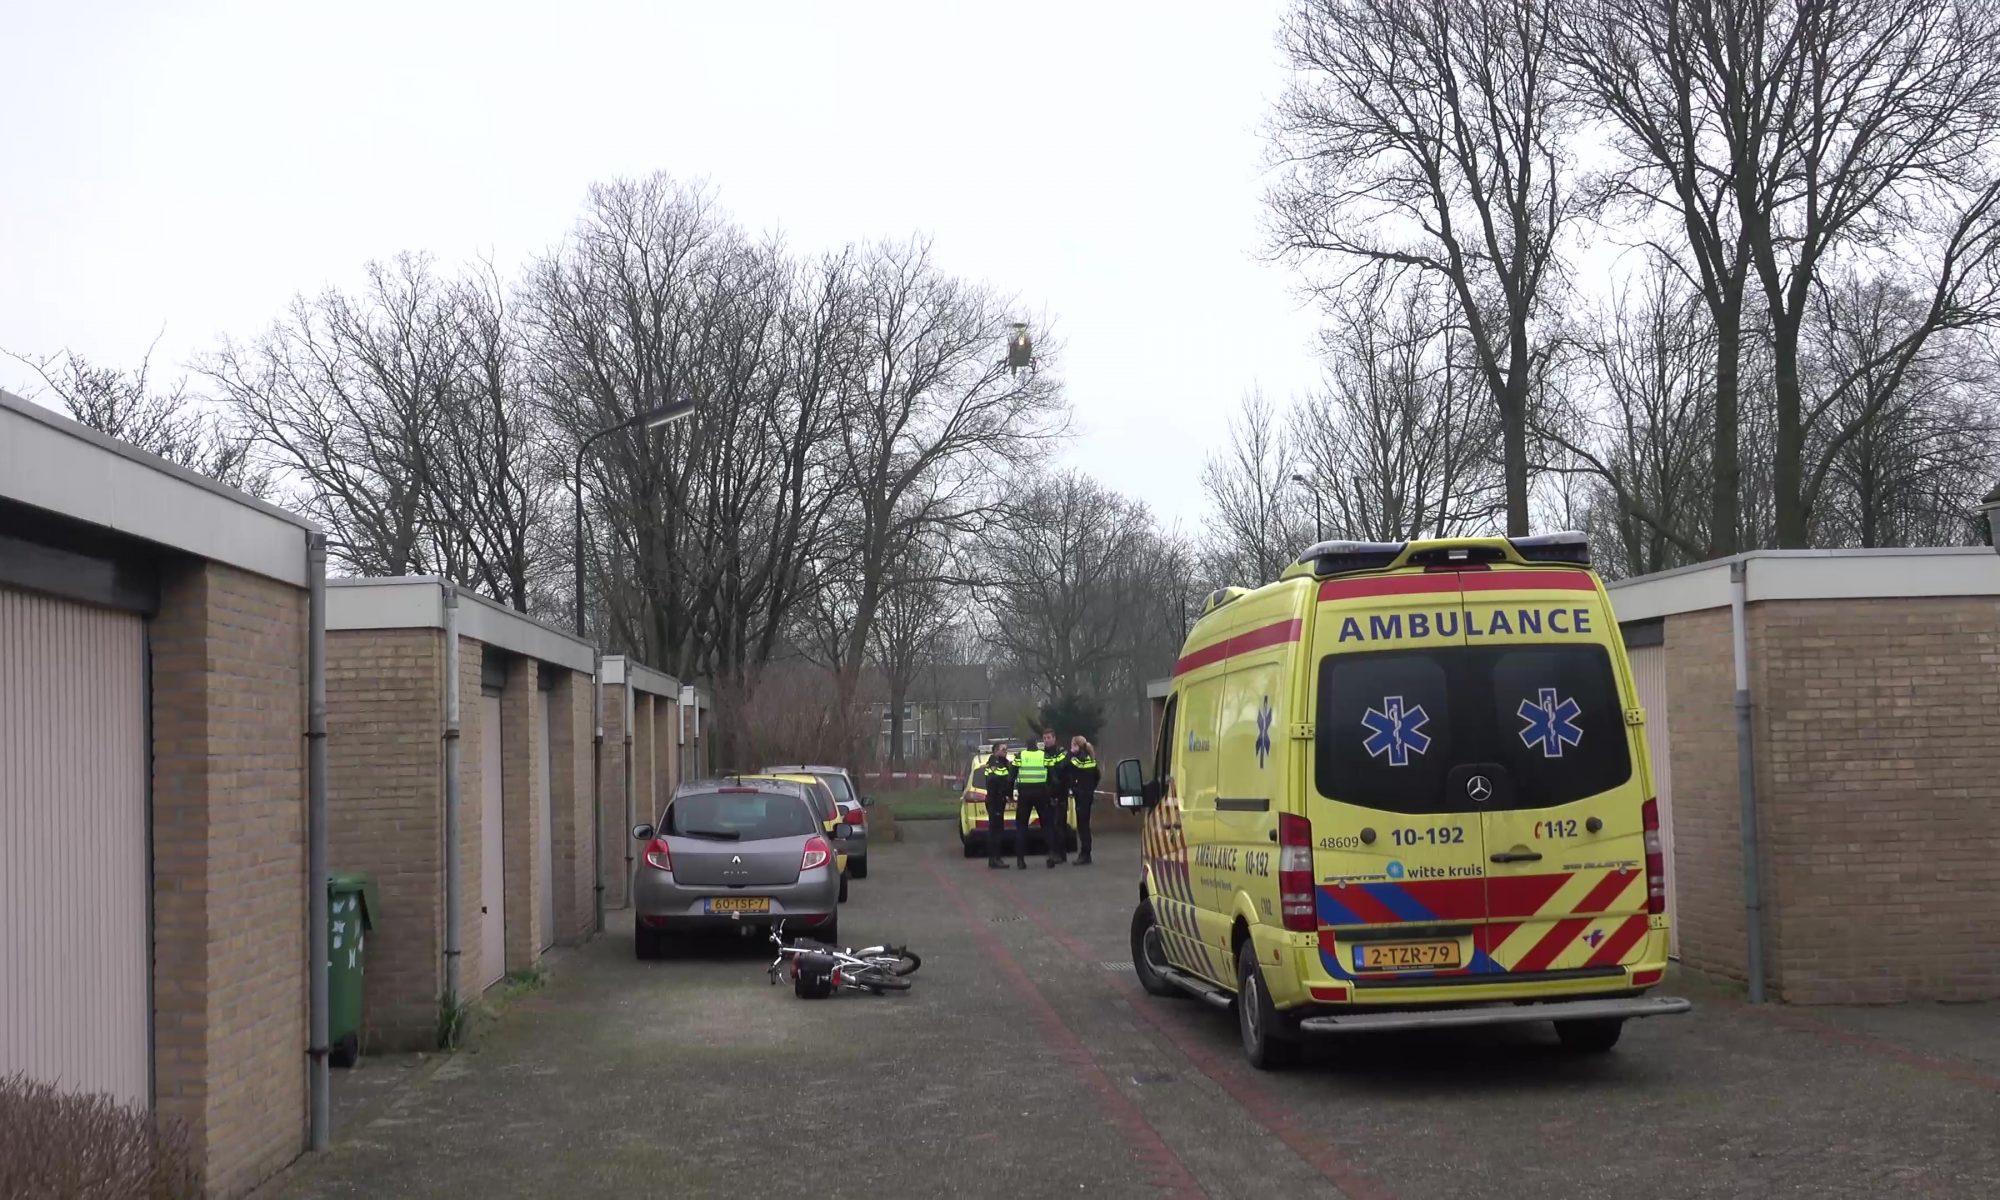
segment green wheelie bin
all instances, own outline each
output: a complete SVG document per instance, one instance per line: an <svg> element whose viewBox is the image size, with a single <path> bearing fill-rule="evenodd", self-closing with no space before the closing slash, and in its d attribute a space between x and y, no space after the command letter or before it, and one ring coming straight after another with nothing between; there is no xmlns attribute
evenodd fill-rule
<svg viewBox="0 0 2000 1200"><path fill-rule="evenodd" d="M362 1018L365 957L365 932L371 929L377 908L372 880L363 872L331 872L328 876L329 963L328 976L328 1016L329 1058L334 1067L352 1067L358 1058Z"/></svg>

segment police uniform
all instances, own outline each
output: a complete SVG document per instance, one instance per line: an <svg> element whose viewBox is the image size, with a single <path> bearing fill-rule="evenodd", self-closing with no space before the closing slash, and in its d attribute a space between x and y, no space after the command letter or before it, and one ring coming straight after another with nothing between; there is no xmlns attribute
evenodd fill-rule
<svg viewBox="0 0 2000 1200"><path fill-rule="evenodd" d="M1089 865L1092 861L1091 810L1100 775L1094 752L1083 752L1070 755L1067 762L1068 789L1075 806L1075 821L1079 846L1075 865Z"/></svg>
<svg viewBox="0 0 2000 1200"><path fill-rule="evenodd" d="M1006 828L1005 809L1014 792L1014 766L1002 751L996 751L989 758L983 768L986 810L988 819L987 834L988 866L992 868L1004 868L1002 841Z"/></svg>
<svg viewBox="0 0 2000 1200"><path fill-rule="evenodd" d="M1059 741L1055 747L1043 747L1049 767L1049 785L1043 801L1042 827L1047 845L1050 866L1067 861L1067 816L1070 787L1070 769L1068 751Z"/></svg>
<svg viewBox="0 0 2000 1200"><path fill-rule="evenodd" d="M1018 803L1015 830L1015 846L1018 866L1023 868L1027 865L1025 856L1031 820L1037 807L1042 808L1042 819L1045 836L1049 830L1050 761L1040 744L1034 744L1021 751L1016 761ZM1048 864L1053 867L1055 859L1051 850Z"/></svg>

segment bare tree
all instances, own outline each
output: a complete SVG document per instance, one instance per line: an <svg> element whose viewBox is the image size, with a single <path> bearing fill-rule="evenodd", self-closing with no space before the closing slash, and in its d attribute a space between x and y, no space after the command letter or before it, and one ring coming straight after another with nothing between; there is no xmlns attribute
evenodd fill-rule
<svg viewBox="0 0 2000 1200"><path fill-rule="evenodd" d="M1258 584L1276 578L1312 540L1310 498L1293 482L1293 461L1286 448L1284 420L1276 406L1259 390L1245 394L1238 416L1230 422L1227 445L1208 456L1199 478L1210 507L1203 537L1204 574L1220 583Z"/></svg>
<svg viewBox="0 0 2000 1200"><path fill-rule="evenodd" d="M1703 559L1713 541L1705 531L1711 512L1706 484L1712 467L1715 373L1714 327L1707 322L1702 299L1676 267L1655 253L1647 270L1619 292L1609 307L1589 323L1597 332L1576 336L1577 393L1568 404L1548 406L1537 433L1565 454L1564 465L1549 464L1550 471L1590 474L1594 487L1588 522L1600 536L1600 558L1614 574L1641 574Z"/></svg>
<svg viewBox="0 0 2000 1200"><path fill-rule="evenodd" d="M162 389L153 385L150 348L134 371L98 366L71 352L33 358L9 354L36 371L50 392L62 401L66 414L83 425L197 473L260 498L268 497L275 488L270 472L256 468L249 457L249 439L232 431L218 415L205 411L204 400L191 392L185 377Z"/></svg>
<svg viewBox="0 0 2000 1200"><path fill-rule="evenodd" d="M1990 6L1950 0L1859 0L1834 4L1795 0L1579 0L1566 27L1564 58L1578 81L1616 120L1627 165L1613 186L1678 215L1718 331L1718 417L1711 550L1731 550L1742 524L1727 521L1741 487L1733 448L1745 281L1755 282L1770 347L1773 393L1772 487L1778 545L1798 548L1810 542L1812 412L1805 401L1800 348L1819 278L1843 256L1874 252L1929 259L1937 302L1927 332L1989 320L1983 280L1992 256L1995 175L1986 148L2000 127L2000 24Z"/></svg>
<svg viewBox="0 0 2000 1200"><path fill-rule="evenodd" d="M910 688L924 669L938 663L957 630L963 614L963 590L952 580L951 548L926 538L911 542L894 561L870 636L871 659L880 670L889 695L891 762L903 763L904 711Z"/></svg>
<svg viewBox="0 0 2000 1200"><path fill-rule="evenodd" d="M1567 152L1573 119L1554 60L1552 10L1540 0L1295 0L1280 36L1295 79L1276 109L1271 137L1284 174L1268 196L1277 248L1300 260L1329 254L1355 268L1379 267L1435 278L1448 289L1500 426L1508 532L1525 535L1529 521L1528 417L1547 345L1541 328L1560 269L1556 245L1576 212ZM1352 268L1336 288L1357 278Z"/></svg>
<svg viewBox="0 0 2000 1200"><path fill-rule="evenodd" d="M851 695L897 560L911 542L972 532L995 514L1001 493L994 483L1033 460L1062 427L1066 415L1059 380L1046 366L1021 374L1008 371L1001 350L1010 319L1008 301L944 273L933 263L927 241L873 245L859 259L856 282L859 310L858 348L843 386L837 472L844 503L853 505L843 556L854 579L851 625L839 668ZM1054 351L1044 337L1040 353L1046 363Z"/></svg>
<svg viewBox="0 0 2000 1200"><path fill-rule="evenodd" d="M465 344L452 314L448 287L423 256L403 255L389 263L370 263L367 288L356 297L331 289L315 299L295 298L287 315L248 346L228 339L202 365L248 429L264 459L305 485L297 502L329 531L329 554L361 574L394 576L442 569L427 536L433 440L463 375Z"/></svg>
<svg viewBox="0 0 2000 1200"><path fill-rule="evenodd" d="M1290 416L1291 436L1319 494L1328 500L1339 536L1388 541L1463 533L1487 527L1504 509L1499 457L1492 452L1499 439L1498 417L1468 359L1470 350L1462 331L1449 325L1434 296L1435 282L1418 276L1399 285L1385 276L1374 286L1339 301L1323 336L1326 387L1294 408Z"/></svg>

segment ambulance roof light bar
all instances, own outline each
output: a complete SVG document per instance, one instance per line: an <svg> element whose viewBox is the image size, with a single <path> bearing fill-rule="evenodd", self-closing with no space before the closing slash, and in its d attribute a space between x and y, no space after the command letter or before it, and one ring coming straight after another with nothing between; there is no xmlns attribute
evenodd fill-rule
<svg viewBox="0 0 2000 1200"><path fill-rule="evenodd" d="M1300 564L1309 564L1316 574L1330 574L1384 568L1394 562L1406 549L1408 542L1375 542L1332 540L1317 543L1309 547L1296 561Z"/></svg>
<svg viewBox="0 0 2000 1200"><path fill-rule="evenodd" d="M1588 538L1585 533L1577 531L1560 531L1549 533L1508 539L1510 543L1525 560L1532 562L1550 562L1589 566L1591 562Z"/></svg>

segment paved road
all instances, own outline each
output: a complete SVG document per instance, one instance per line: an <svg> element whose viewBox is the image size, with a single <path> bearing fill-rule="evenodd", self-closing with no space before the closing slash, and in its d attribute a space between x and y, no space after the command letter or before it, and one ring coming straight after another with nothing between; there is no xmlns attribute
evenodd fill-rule
<svg viewBox="0 0 2000 1200"><path fill-rule="evenodd" d="M1699 1006L1692 1016L1635 1023L1609 1058L1568 1058L1545 1027L1319 1042L1306 1069L1261 1075L1241 1063L1230 1020L1200 1005L1143 996L1123 960L1138 866L1133 838L1107 839L1095 868L996 872L962 859L947 823L908 822L904 844L873 848L874 870L842 912L843 941L906 940L927 956L911 994L805 1003L762 982L763 946L711 944L657 964L632 959L627 918L595 944L559 958L548 986L517 1001L472 1051L412 1070L377 1061L343 1082L349 1116L328 1155L301 1163L265 1190L267 1196L852 1196L1569 1197L2000 1196L2000 1005L1868 1010L1748 1010L1717 990L1683 985Z"/></svg>

